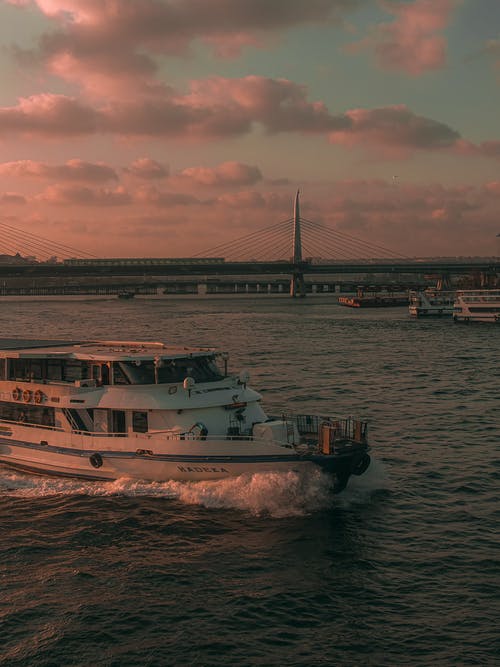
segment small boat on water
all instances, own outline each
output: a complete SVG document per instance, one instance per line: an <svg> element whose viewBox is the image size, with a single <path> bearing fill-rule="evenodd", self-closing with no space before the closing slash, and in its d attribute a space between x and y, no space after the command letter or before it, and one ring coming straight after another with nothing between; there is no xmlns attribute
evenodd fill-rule
<svg viewBox="0 0 500 667"><path fill-rule="evenodd" d="M365 295L361 296L346 296L338 298L338 303L341 305L354 308L376 308L400 306L406 306L408 303L408 296L398 295Z"/></svg>
<svg viewBox="0 0 500 667"><path fill-rule="evenodd" d="M461 290L457 291L454 304L453 317L453 321L466 323L473 322L500 323L500 289L481 289L477 290Z"/></svg>
<svg viewBox="0 0 500 667"><path fill-rule="evenodd" d="M409 315L417 318L422 317L451 317L453 313L455 296L455 291L442 291L437 289L430 288L423 290L412 290L409 294Z"/></svg>
<svg viewBox="0 0 500 667"><path fill-rule="evenodd" d="M408 293L394 293L394 291L382 291L377 287L367 289L363 286L359 286L356 295L348 296L342 296L338 298L338 304L353 308L376 308L400 306L408 306Z"/></svg>
<svg viewBox="0 0 500 667"><path fill-rule="evenodd" d="M351 475L361 475L370 464L366 422L348 418L299 414L268 417L262 408L260 394L248 387L248 373L228 373L228 356L212 348L171 346L159 342L119 341L58 341L0 339L0 462L17 469L40 474L68 476L94 480L113 480L123 477L152 481L181 480L211 480L265 471L295 471L318 468L332 475L334 492L343 491Z"/></svg>

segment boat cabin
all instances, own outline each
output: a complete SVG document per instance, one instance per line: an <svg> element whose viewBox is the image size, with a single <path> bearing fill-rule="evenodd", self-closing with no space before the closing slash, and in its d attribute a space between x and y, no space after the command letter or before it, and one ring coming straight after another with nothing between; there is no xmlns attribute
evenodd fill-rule
<svg viewBox="0 0 500 667"><path fill-rule="evenodd" d="M156 429L173 427L168 416L182 413L178 408L164 409L161 416L151 394L135 399L136 394L120 393L118 389L140 385L154 389L154 385L169 385L168 394L172 402L179 401L178 385L189 391L195 384L217 382L227 377L227 356L217 352L212 348L194 348L167 346L161 343L117 343L110 342L18 341L0 340L0 420L48 427L69 428L73 431L122 434L129 432L147 433L151 426ZM102 392L90 399L88 392L93 389L108 389L112 392L107 400L102 398ZM151 416L151 407L156 417Z"/></svg>

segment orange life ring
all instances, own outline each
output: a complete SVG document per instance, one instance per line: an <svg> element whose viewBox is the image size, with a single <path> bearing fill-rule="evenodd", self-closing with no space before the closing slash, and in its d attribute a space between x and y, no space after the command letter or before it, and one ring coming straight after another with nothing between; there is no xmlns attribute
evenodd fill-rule
<svg viewBox="0 0 500 667"><path fill-rule="evenodd" d="M25 402L30 402L30 401L32 397L32 393L30 390L26 389L22 392L22 397Z"/></svg>
<svg viewBox="0 0 500 667"><path fill-rule="evenodd" d="M39 404L42 403L44 396L43 392L41 390L37 390L34 394L34 399L35 403Z"/></svg>
<svg viewBox="0 0 500 667"><path fill-rule="evenodd" d="M12 392L12 396L13 400L18 401L21 399L22 393L20 388L16 387Z"/></svg>

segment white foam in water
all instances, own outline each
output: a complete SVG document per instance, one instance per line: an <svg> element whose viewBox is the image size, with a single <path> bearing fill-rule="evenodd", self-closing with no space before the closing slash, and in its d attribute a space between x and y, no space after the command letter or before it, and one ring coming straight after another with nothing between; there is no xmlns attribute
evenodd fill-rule
<svg viewBox="0 0 500 667"><path fill-rule="evenodd" d="M382 464L372 459L372 465L362 477L351 477L347 489L339 496L332 496L332 479L318 470L295 472L272 472L248 474L216 481L184 482L173 481L161 482L145 482L124 478L111 482L99 482L25 475L2 468L0 474L0 492L4 495L29 498L60 495L114 496L137 497L155 497L178 500L183 503L217 509L238 509L256 515L269 515L277 518L304 515L331 507L340 499L343 505L367 501L372 492L386 487L385 471Z"/></svg>

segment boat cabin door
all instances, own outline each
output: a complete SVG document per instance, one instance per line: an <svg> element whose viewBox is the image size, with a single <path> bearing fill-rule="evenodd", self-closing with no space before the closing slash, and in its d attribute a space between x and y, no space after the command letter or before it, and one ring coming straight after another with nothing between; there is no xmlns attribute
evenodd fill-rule
<svg viewBox="0 0 500 667"><path fill-rule="evenodd" d="M126 427L126 416L124 411L120 410L111 410L112 424L112 432L116 434L125 434L127 430Z"/></svg>

